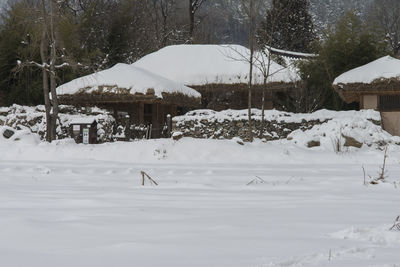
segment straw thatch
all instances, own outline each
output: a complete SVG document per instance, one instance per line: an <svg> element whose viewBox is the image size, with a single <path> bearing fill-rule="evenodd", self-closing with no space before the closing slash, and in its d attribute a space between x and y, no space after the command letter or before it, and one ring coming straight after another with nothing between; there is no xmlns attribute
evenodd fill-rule
<svg viewBox="0 0 400 267"><path fill-rule="evenodd" d="M400 94L400 80L397 78L391 78L389 79L379 79L375 80L371 83L350 83L346 84L340 83L333 86L335 90L341 97L345 102L350 103L355 102L359 102L361 96L366 94L385 95L389 95L391 94L396 95Z"/></svg>
<svg viewBox="0 0 400 267"><path fill-rule="evenodd" d="M120 93L110 93L103 90L87 93L83 90L71 95L59 95L59 102L63 104L72 105L95 105L136 103L141 102L150 104L154 104L158 103L174 105L184 107L199 107L201 103L201 99L198 97L193 97L180 93L162 93L162 98L156 96L153 89L148 89L146 94L137 93L133 94L129 93L129 90L121 88L117 90Z"/></svg>
<svg viewBox="0 0 400 267"><path fill-rule="evenodd" d="M248 91L248 84L242 83L236 84L212 84L189 86L200 92L200 93L210 91ZM300 82L287 83L283 82L274 82L264 85L257 84L252 86L252 91L261 91L265 88L268 92L281 91L279 92L285 91L289 91L298 89L300 85Z"/></svg>

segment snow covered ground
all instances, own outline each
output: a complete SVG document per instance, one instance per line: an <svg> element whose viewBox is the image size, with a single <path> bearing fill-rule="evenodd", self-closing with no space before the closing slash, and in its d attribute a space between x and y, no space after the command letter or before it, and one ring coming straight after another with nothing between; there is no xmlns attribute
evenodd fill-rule
<svg viewBox="0 0 400 267"><path fill-rule="evenodd" d="M66 266L227 266L232 267L303 266L377 266L386 267L400 266L400 232L388 231L400 210L400 147L391 144L388 153L388 183L364 186L362 165L368 174L375 176L383 159L383 152L374 148L365 147L338 154L323 146L310 149L284 141L246 143L243 147L234 141L222 140L197 140L185 138L178 141L160 140L94 145L77 145L68 140L47 144L24 138L20 141L0 140L0 266ZM158 182L160 186L142 185L140 173L143 169Z"/></svg>

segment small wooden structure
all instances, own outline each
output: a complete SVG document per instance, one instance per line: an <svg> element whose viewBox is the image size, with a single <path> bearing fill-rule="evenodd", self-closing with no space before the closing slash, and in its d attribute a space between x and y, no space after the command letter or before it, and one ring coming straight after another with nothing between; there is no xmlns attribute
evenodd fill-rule
<svg viewBox="0 0 400 267"><path fill-rule="evenodd" d="M394 58L389 56L385 56L370 63L347 72L335 79L333 86L343 100L348 103L359 102L361 109L373 109L381 112L383 126L385 130L394 135L400 135L400 60Z"/></svg>
<svg viewBox="0 0 400 267"><path fill-rule="evenodd" d="M202 108L212 109L218 111L228 109L246 109L248 105L249 61L250 50L240 45L177 45L166 47L144 57L132 65L145 69L154 71L164 77L184 84L192 88L201 93L202 99ZM300 79L297 74L271 60L269 76L264 84L264 77L268 63L268 59L264 54L257 52L254 57L255 65L254 69L252 93L252 105L256 108L261 108L263 104L263 92L265 90L264 107L268 109L274 108L276 103L274 100L296 95L298 91ZM172 62L171 66L165 66L165 62Z"/></svg>
<svg viewBox="0 0 400 267"><path fill-rule="evenodd" d="M81 107L92 106L96 106L110 110L113 114L119 125L124 125L125 129L123 135L125 140L144 137L153 138L167 137L168 121L168 115L173 116L179 115L187 109L200 107L201 95L193 89L159 76L148 71L125 64L118 64L107 70L103 71L74 80L57 88L57 91L60 103Z"/></svg>
<svg viewBox="0 0 400 267"><path fill-rule="evenodd" d="M78 119L74 119L70 124L70 128L71 136L75 141L76 143L91 144L96 144L98 140L97 139L97 121L93 118L80 118Z"/></svg>

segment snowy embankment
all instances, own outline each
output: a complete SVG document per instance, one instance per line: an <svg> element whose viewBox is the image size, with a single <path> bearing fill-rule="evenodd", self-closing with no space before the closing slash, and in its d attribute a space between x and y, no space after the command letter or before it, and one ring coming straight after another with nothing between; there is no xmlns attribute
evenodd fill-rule
<svg viewBox="0 0 400 267"><path fill-rule="evenodd" d="M336 111L322 110L309 114L291 113L274 110L269 110L265 111L265 122L263 126L261 123L262 116L260 110L252 109L253 131L254 136L259 136L267 140L287 139L289 143L301 146L309 146L310 142L316 143L324 149L337 150L338 142L340 147L347 146L352 143L358 143L357 147L362 145L371 146L381 146L389 143L394 144L400 144L400 138L392 136L382 129L380 113L373 110L351 111ZM247 110L229 110L218 112L210 110L197 110L189 112L185 115L176 117L173 120L177 131L181 131L186 136L222 139L230 139L235 136L244 137L247 135L248 119Z"/></svg>
<svg viewBox="0 0 400 267"><path fill-rule="evenodd" d="M18 133L10 139L13 140L21 140L20 136L25 136L25 138L35 139L34 135L38 134L41 140L45 139L46 126L45 107L42 105L32 107L28 106L23 106L15 104L9 107L0 107L0 139L3 138L2 134L5 129L9 129ZM97 108L92 108L85 110L79 110L76 108L71 106L61 105L60 108L59 119L57 122L57 134L58 138L65 138L70 136L70 122L78 120L96 120L98 123L98 137L100 141L111 140L113 128L114 118L104 110Z"/></svg>

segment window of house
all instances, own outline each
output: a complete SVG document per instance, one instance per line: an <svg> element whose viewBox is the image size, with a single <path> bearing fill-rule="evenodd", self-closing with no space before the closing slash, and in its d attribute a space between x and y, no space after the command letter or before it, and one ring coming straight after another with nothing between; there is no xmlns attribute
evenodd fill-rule
<svg viewBox="0 0 400 267"><path fill-rule="evenodd" d="M379 96L379 109L382 111L400 111L400 95L383 95Z"/></svg>

